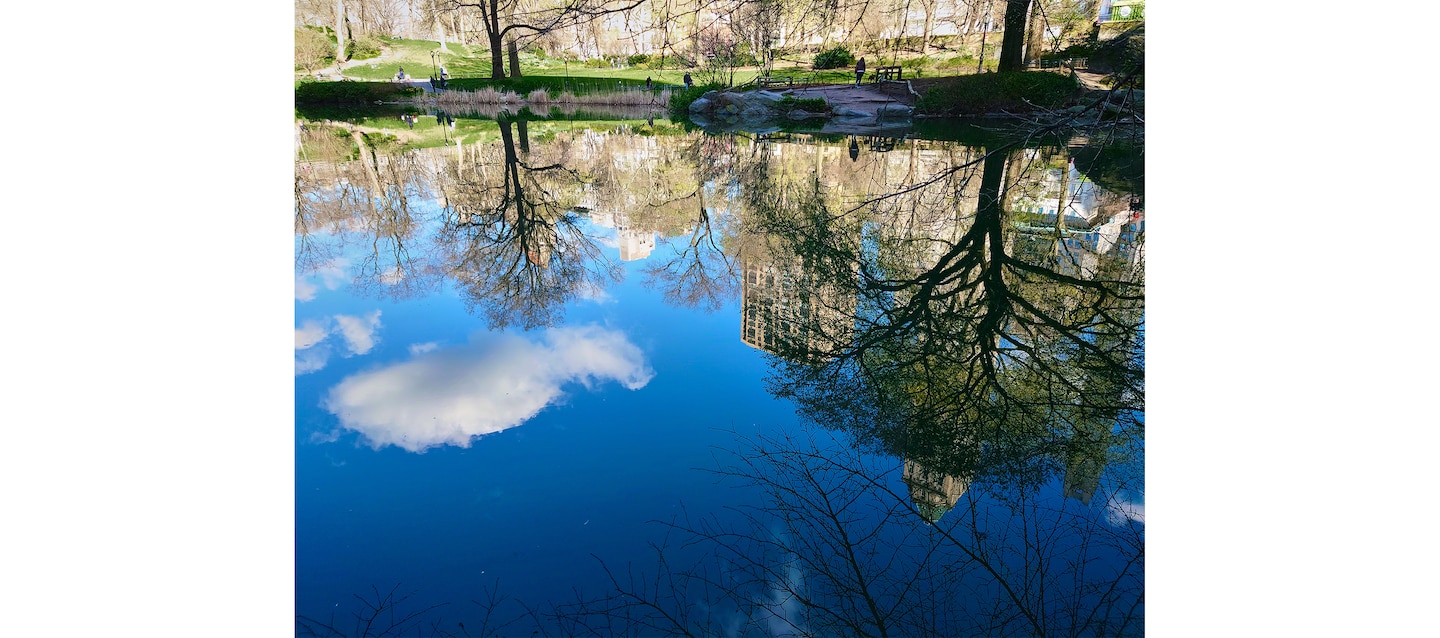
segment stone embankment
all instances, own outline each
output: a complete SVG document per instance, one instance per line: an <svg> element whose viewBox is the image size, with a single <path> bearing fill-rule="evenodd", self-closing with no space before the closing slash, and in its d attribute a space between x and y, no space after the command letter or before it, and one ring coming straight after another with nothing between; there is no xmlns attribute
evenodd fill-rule
<svg viewBox="0 0 1440 638"><path fill-rule="evenodd" d="M913 112L911 105L867 87L835 86L777 91L758 90L746 92L724 91L710 91L690 104L690 118L702 127L729 130L746 130L762 132L767 129L778 129L783 121L825 119L821 132L848 133L873 133L880 129L909 125ZM787 97L796 99L823 98L829 108L823 113L797 108Z"/></svg>

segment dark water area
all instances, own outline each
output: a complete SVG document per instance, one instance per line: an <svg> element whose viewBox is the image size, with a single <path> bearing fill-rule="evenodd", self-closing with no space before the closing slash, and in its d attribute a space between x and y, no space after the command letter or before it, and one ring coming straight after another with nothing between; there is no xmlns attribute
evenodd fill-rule
<svg viewBox="0 0 1440 638"><path fill-rule="evenodd" d="M446 127L429 114L436 147L368 146L367 137L316 118L297 136L295 229L296 627L297 635L644 635L803 636L1139 635L1144 633L1144 260L1143 143L1124 130L1045 134L931 120L896 136L821 136L792 131L716 135L664 122L490 121Z"/></svg>

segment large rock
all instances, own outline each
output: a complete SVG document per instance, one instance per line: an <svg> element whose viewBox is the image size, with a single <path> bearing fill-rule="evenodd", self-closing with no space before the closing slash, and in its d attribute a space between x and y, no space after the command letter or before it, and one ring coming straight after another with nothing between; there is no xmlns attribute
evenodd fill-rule
<svg viewBox="0 0 1440 638"><path fill-rule="evenodd" d="M876 112L877 119L905 119L910 118L913 113L913 108L900 104L887 104L879 107Z"/></svg>
<svg viewBox="0 0 1440 638"><path fill-rule="evenodd" d="M773 110L762 104L751 103L744 107L739 114L739 118L743 120L754 121L761 121L773 118L775 114Z"/></svg>
<svg viewBox="0 0 1440 638"><path fill-rule="evenodd" d="M713 111L714 107L713 101L703 97L693 100L689 107L689 112L693 114L704 113L709 113Z"/></svg>

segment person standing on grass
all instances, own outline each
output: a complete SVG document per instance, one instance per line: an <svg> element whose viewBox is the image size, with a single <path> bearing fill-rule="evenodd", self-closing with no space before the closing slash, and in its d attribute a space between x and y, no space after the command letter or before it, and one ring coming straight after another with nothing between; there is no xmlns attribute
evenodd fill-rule
<svg viewBox="0 0 1440 638"><path fill-rule="evenodd" d="M865 59L863 57L858 60L855 68L856 78L856 82L855 86L859 88L866 69Z"/></svg>
<svg viewBox="0 0 1440 638"><path fill-rule="evenodd" d="M684 75L684 83L687 90L693 87L693 81L691 76L688 70Z"/></svg>

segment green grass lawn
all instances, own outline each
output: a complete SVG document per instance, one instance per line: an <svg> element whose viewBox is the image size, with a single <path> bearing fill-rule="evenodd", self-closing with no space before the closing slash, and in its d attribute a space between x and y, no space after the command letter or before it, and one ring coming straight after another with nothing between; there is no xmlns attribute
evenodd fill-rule
<svg viewBox="0 0 1440 638"><path fill-rule="evenodd" d="M393 78L402 66L408 74L418 78L429 78L434 67L430 52L439 51L440 44L434 41L395 39L385 41L386 50L381 59L371 60L344 70L344 77L360 80L387 80ZM458 64L479 54L479 50L465 45L450 43L446 45L449 52L440 52L440 63L453 71Z"/></svg>
<svg viewBox="0 0 1440 638"><path fill-rule="evenodd" d="M641 86L648 77L657 85L681 86L686 69L595 68L580 62L570 62L525 52L520 53L522 79L491 80L491 58L481 47L450 43L438 59L450 72L451 88L471 90L487 86L503 87L523 94L541 87L554 93L565 91L586 93ZM390 80L402 66L410 76L423 79L429 78L435 68L431 53L439 50L439 42L424 40L386 39L383 57L345 69L345 77L357 80ZM932 56L903 63L905 78L965 75L974 73L976 61L972 58ZM854 79L853 67L815 71L806 62L778 61L771 73L772 77L793 77L796 82L821 83L852 83ZM759 68L737 68L733 81L739 86L759 76ZM698 69L689 69L697 85L706 81ZM887 64L890 60L874 59L869 63L870 69ZM986 67L993 69L996 60L986 59Z"/></svg>

